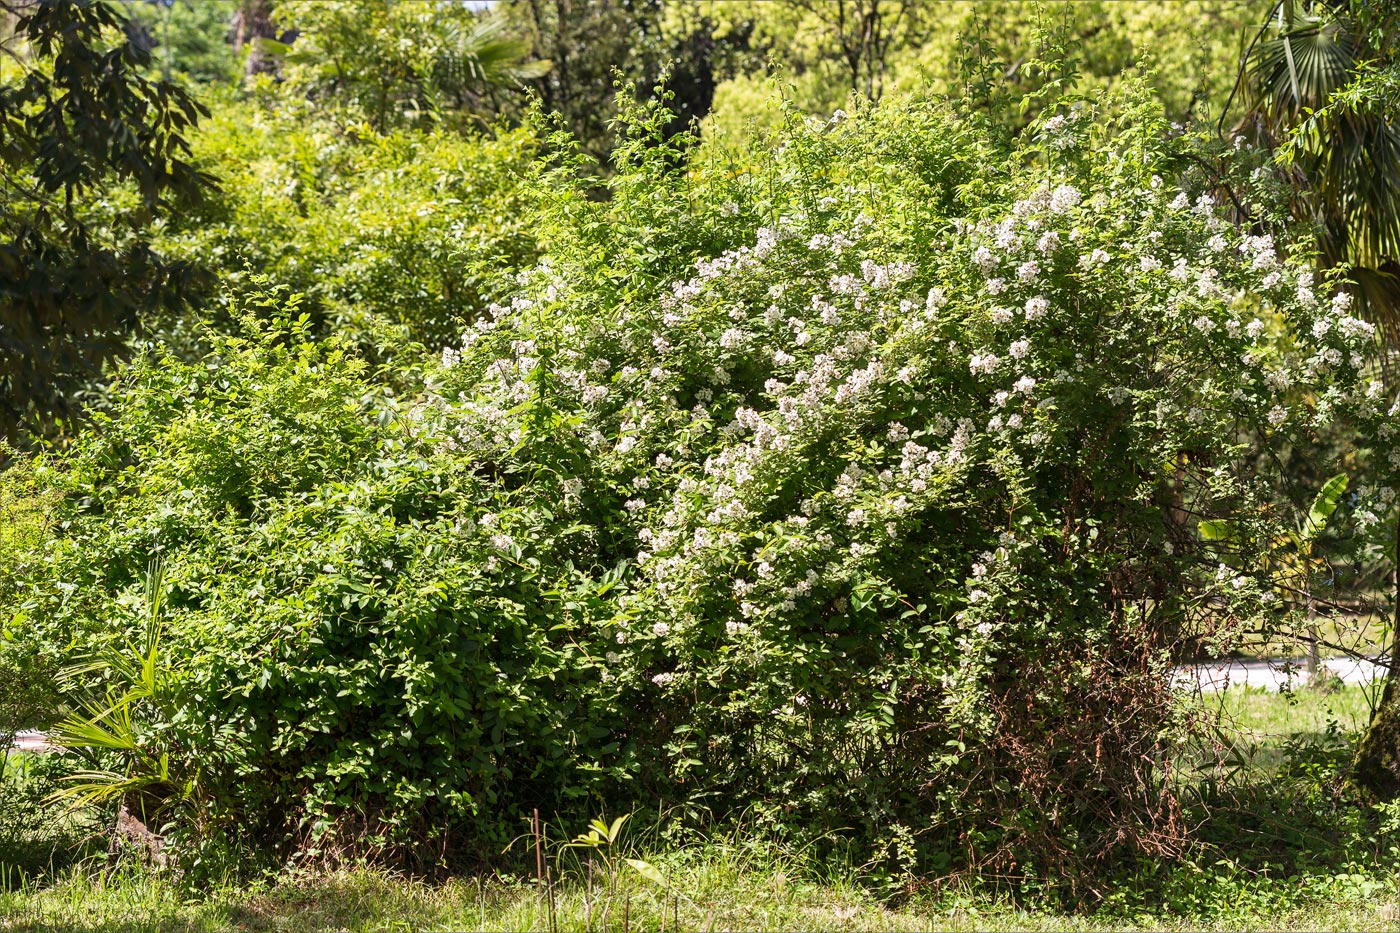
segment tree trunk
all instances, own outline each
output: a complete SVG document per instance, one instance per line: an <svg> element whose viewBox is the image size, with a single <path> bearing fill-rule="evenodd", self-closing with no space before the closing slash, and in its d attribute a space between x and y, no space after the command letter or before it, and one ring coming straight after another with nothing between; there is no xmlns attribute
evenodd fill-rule
<svg viewBox="0 0 1400 933"><path fill-rule="evenodd" d="M1319 632L1316 620L1314 602L1311 590L1310 578L1307 584L1306 603L1306 612L1308 623L1308 650L1306 662L1306 672L1309 685L1317 686L1320 662L1319 637Z"/></svg>
<svg viewBox="0 0 1400 933"><path fill-rule="evenodd" d="M1400 682L1397 678L1400 667L1400 521L1396 523L1397 564L1395 580L1396 624L1393 630L1390 662L1381 699L1377 705L1366 733L1358 749L1350 780L1358 789L1380 800L1390 800L1400 796Z"/></svg>
<svg viewBox="0 0 1400 933"><path fill-rule="evenodd" d="M248 76L276 73L277 61L260 46L259 39L276 39L278 34L273 19L272 0L243 0L235 14L230 29L230 38L236 52L240 52L245 46L249 46L244 72Z"/></svg>
<svg viewBox="0 0 1400 933"><path fill-rule="evenodd" d="M109 858L116 858L124 851L133 851L141 862L162 866L167 865L167 856L163 851L165 839L147 826L147 802L140 794L133 793L124 796L120 802L109 851Z"/></svg>

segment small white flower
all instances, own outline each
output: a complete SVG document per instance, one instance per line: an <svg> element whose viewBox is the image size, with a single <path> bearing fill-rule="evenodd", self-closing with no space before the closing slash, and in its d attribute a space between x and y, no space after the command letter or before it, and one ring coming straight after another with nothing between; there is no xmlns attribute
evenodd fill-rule
<svg viewBox="0 0 1400 933"><path fill-rule="evenodd" d="M1037 383L1036 379L1028 375L1020 377L1014 385L1014 391L1024 395L1030 395L1033 391Z"/></svg>
<svg viewBox="0 0 1400 933"><path fill-rule="evenodd" d="M1281 406L1275 406L1267 413L1267 419L1271 425L1276 427L1286 420L1288 415L1287 410Z"/></svg>
<svg viewBox="0 0 1400 933"><path fill-rule="evenodd" d="M1081 200L1081 193L1071 185L1061 185L1052 191L1049 202L1049 209L1054 213L1063 213L1078 205Z"/></svg>
<svg viewBox="0 0 1400 933"><path fill-rule="evenodd" d="M655 675L651 678L653 683L663 687L670 684L674 679L674 675L669 672L663 672Z"/></svg>
<svg viewBox="0 0 1400 933"><path fill-rule="evenodd" d="M657 622L652 627L653 634L658 637L665 637L670 631L670 627L668 623L662 622Z"/></svg>
<svg viewBox="0 0 1400 933"><path fill-rule="evenodd" d="M1018 360L1023 359L1028 355L1030 348L1030 343L1028 339L1022 338L1012 343L1008 350L1010 357Z"/></svg>
<svg viewBox="0 0 1400 933"><path fill-rule="evenodd" d="M1351 316L1342 316L1338 323L1340 331L1350 340L1357 341L1372 338L1375 333L1375 326L1370 323Z"/></svg>
<svg viewBox="0 0 1400 933"><path fill-rule="evenodd" d="M1048 300L1042 296L1038 296L1028 299L1024 307L1025 317L1028 322L1033 322L1044 316L1048 310L1049 306Z"/></svg>
<svg viewBox="0 0 1400 933"><path fill-rule="evenodd" d="M1017 276L1021 281L1028 282L1034 281L1037 277L1040 271L1040 266L1038 262L1034 260L1029 260L1020 264L1017 268Z"/></svg>
<svg viewBox="0 0 1400 933"><path fill-rule="evenodd" d="M1001 360L993 354L974 354L971 359L969 365L970 371L973 375L980 373L991 374L999 367Z"/></svg>
<svg viewBox="0 0 1400 933"><path fill-rule="evenodd" d="M1102 249L1096 248L1090 253L1081 255L1078 263L1081 269L1088 270L1096 266L1100 266L1108 263L1111 258L1107 252Z"/></svg>

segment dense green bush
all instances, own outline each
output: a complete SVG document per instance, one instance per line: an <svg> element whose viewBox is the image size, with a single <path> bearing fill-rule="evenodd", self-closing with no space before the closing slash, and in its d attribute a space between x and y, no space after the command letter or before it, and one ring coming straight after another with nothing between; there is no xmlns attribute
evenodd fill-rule
<svg viewBox="0 0 1400 933"><path fill-rule="evenodd" d="M306 295L308 312L332 329L349 329L363 341L385 348L402 342L403 335L436 350L453 339L495 296L496 281L534 259L534 244L519 189L537 147L529 130L503 130L492 135L464 135L450 131L351 132L322 116L314 106L268 90L260 99L224 101L194 140L197 156L221 181L221 194L171 225L161 246L168 252L219 272L223 281L241 281L249 272L265 275Z"/></svg>
<svg viewBox="0 0 1400 933"><path fill-rule="evenodd" d="M145 741L195 769L213 821L257 846L325 853L342 844L424 858L510 839L531 809L564 815L671 804L687 819L749 811L792 832L844 834L883 871L984 869L1012 877L1074 878L1088 865L1176 851L1185 833L1164 767L1175 733L1169 664L1179 647L1281 624L1262 557L1292 516L1273 505L1267 453L1348 418L1371 430L1385 412L1356 379L1368 328L1265 233L1231 228L1146 97L1130 93L1099 119L1090 101L1045 114L1016 151L994 150L960 114L919 98L825 121L791 115L780 146L753 159L680 164L687 140L660 145L666 111L629 112L609 200L594 199L564 150L551 148L531 189L543 259L479 317L411 399L390 391L344 338L317 343L309 318L266 297L241 310L241 336L214 338L209 358L193 364L153 353L123 371L110 416L36 469L64 498L56 538L20 559L25 643L81 655L138 627L143 569L159 555L169 589L163 645L182 704L145 728ZM1201 542L1198 519L1235 517L1232 541Z"/></svg>

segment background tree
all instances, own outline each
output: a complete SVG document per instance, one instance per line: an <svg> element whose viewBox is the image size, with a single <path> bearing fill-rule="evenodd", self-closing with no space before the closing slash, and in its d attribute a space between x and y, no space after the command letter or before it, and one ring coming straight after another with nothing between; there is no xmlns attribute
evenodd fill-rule
<svg viewBox="0 0 1400 933"><path fill-rule="evenodd" d="M934 12L925 4L908 0L784 0L787 6L818 21L830 45L822 50L823 56L840 61L852 92L877 101L883 92L890 54L896 45L919 45L927 38L926 33Z"/></svg>
<svg viewBox="0 0 1400 933"><path fill-rule="evenodd" d="M248 49L244 64L244 73L249 76L274 73L277 68L277 59L268 43L269 39L285 43L293 37L279 31L274 19L272 0L241 0L232 18L228 35L236 54Z"/></svg>
<svg viewBox="0 0 1400 933"><path fill-rule="evenodd" d="M289 67L285 74L290 89L307 95L328 111L337 111L343 123L364 121L375 133L410 124L493 116L503 108L503 97L529 79L538 78L550 69L549 61L525 61L528 43L511 35L505 22L492 13L483 13L465 6L412 3L302 2L282 3L277 15L297 33L291 47L282 46ZM264 39L263 47L276 48Z"/></svg>
<svg viewBox="0 0 1400 933"><path fill-rule="evenodd" d="M1393 92L1396 66L1392 36L1400 18L1379 3L1277 1L1248 48L1234 94L1247 104L1242 114L1227 103L1219 122L1235 119L1234 130L1278 152L1295 187L1294 213L1314 230L1322 267L1348 266L1361 307L1389 334L1392 345L1400 336L1400 139L1395 123L1400 104Z"/></svg>
<svg viewBox="0 0 1400 933"><path fill-rule="evenodd" d="M129 18L128 31L141 34L138 41L146 44L162 77L169 79L176 73L196 83L231 82L238 72L238 50L233 43L238 38L237 31L230 28L244 8L233 0L121 0L123 9Z"/></svg>
<svg viewBox="0 0 1400 933"><path fill-rule="evenodd" d="M16 23L8 42L10 76L0 90L0 342L0 432L14 433L23 420L62 417L74 408L67 392L105 360L121 351L128 336L152 310L177 298L188 268L166 262L149 247L150 226L177 201L198 196L213 181L186 160L189 149L185 136L205 110L183 88L145 76L152 56L127 30L127 18L109 4L62 0L37 4L5 0L0 5Z"/></svg>
<svg viewBox="0 0 1400 933"><path fill-rule="evenodd" d="M1394 382L1393 357L1400 342L1400 140L1395 29L1400 23L1393 6L1373 0L1319 2L1277 0L1243 56L1235 92L1247 105L1235 119L1234 130L1277 152L1293 191L1292 214L1314 233L1320 268L1345 270L1362 313L1380 328L1379 369L1386 382ZM1391 670L1369 731L1359 750L1353 775L1358 785L1373 794L1390 799L1400 793L1400 638L1392 639ZM1221 130L1232 114L1228 100L1219 121ZM1399 528L1393 545L1400 551ZM1400 610L1400 582L1395 603Z"/></svg>
<svg viewBox="0 0 1400 933"><path fill-rule="evenodd" d="M666 104L674 116L666 131L672 137L711 111L717 87L742 64L761 68L762 58L751 55L752 22L741 9L738 22L706 5L666 3L661 0L514 0L503 7L516 32L530 43L532 58L552 62L552 68L527 83L539 96L545 110L559 114L562 124L578 138L585 151L606 165L615 141L611 126L618 115L615 93L618 80L644 94L664 79L668 94Z"/></svg>

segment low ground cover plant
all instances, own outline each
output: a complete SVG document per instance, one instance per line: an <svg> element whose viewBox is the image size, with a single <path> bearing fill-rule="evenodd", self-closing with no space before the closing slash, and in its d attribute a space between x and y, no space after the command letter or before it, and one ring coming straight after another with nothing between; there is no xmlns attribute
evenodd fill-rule
<svg viewBox="0 0 1400 933"><path fill-rule="evenodd" d="M268 289L238 303L239 334L210 337L211 355L193 363L155 349L126 368L94 428L32 466L56 500L52 536L3 560L25 617L15 641L77 662L137 638L152 615L148 567L162 564L161 652L171 701L144 705L133 723L140 754L116 755L113 771L166 760L173 776L154 809L189 853L220 842L288 859L370 855L424 867L501 851L536 809L564 822L661 806L695 823L746 815L766 830L841 845L874 875L946 877L975 872L1087 896L1089 873L1184 851L1190 836L1170 770L1191 723L1174 702L1170 665L1188 648L1291 625L1268 550L1296 517L1276 502L1275 451L1303 449L1335 423L1378 438L1395 411L1361 375L1370 327L1355 316L1342 282L1317 277L1277 230L1227 223L1223 196L1142 92L1129 89L1101 116L1093 100L1064 97L1010 150L990 145L974 116L922 97L789 125L763 157L685 161L687 139L665 136L662 110L630 109L606 200L561 138L552 138L530 178L545 255L447 346L412 393L383 378L349 339L322 339L295 299ZM1329 527L1360 540L1392 508L1390 462L1361 447L1327 468L1367 474L1363 490ZM118 673L89 663L72 687L105 690ZM1267 219L1267 193L1244 182L1231 192ZM1199 522L1229 518L1230 534L1202 537Z"/></svg>

